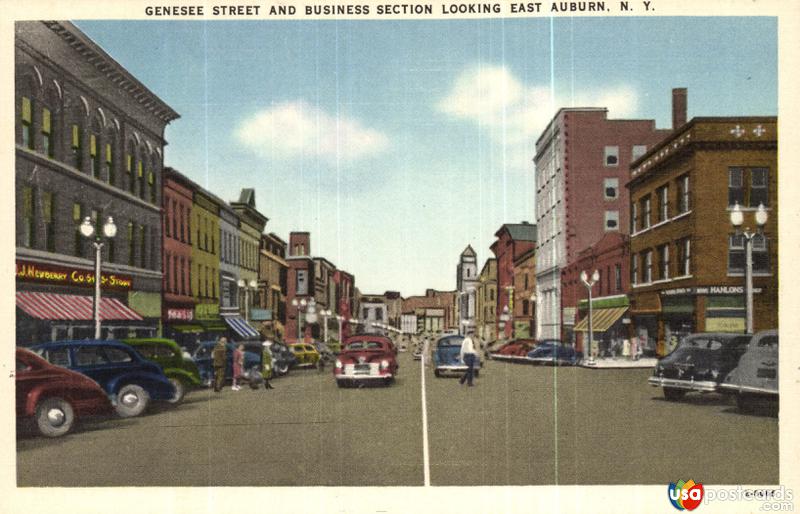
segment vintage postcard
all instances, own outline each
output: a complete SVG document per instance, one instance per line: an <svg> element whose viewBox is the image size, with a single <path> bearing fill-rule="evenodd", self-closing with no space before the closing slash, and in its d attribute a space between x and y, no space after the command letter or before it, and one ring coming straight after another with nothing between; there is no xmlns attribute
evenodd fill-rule
<svg viewBox="0 0 800 514"><path fill-rule="evenodd" d="M797 258L796 218L797 56L800 9L777 2L568 1L564 2L206 2L2 2L4 149L7 244L3 311L16 343L4 351L4 512L168 512L261 510L283 512L673 512L794 512L798 505L797 434L798 357L791 263Z"/></svg>

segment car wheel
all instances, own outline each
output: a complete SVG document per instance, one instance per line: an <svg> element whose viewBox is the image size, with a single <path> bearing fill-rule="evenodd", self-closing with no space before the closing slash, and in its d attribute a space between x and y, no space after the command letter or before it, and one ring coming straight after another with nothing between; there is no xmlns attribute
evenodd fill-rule
<svg viewBox="0 0 800 514"><path fill-rule="evenodd" d="M686 393L686 391L679 389L667 387L664 387L663 391L665 399L669 401L676 401L681 399Z"/></svg>
<svg viewBox="0 0 800 514"><path fill-rule="evenodd" d="M287 374L289 369L289 365L288 364L284 362L285 363L276 364L274 368L273 368L277 375L279 376L283 376Z"/></svg>
<svg viewBox="0 0 800 514"><path fill-rule="evenodd" d="M121 387L116 398L116 405L115 409L119 416L124 417L134 417L139 415L144 412L148 405L150 400L149 395L141 386L134 384L128 384Z"/></svg>
<svg viewBox="0 0 800 514"><path fill-rule="evenodd" d="M345 384L343 380L337 380L336 382L338 387L341 388L342 388L346 385Z"/></svg>
<svg viewBox="0 0 800 514"><path fill-rule="evenodd" d="M754 402L752 398L748 395L744 394L738 394L736 397L736 401L738 409L742 412L747 413L752 412L754 408Z"/></svg>
<svg viewBox="0 0 800 514"><path fill-rule="evenodd" d="M437 369L438 370L434 370L434 374L436 378L441 377L441 372Z"/></svg>
<svg viewBox="0 0 800 514"><path fill-rule="evenodd" d="M176 378L169 378L170 384L171 382L175 390L175 394L172 399L166 401L169 403L175 405L181 403L185 396L186 388L182 381Z"/></svg>
<svg viewBox="0 0 800 514"><path fill-rule="evenodd" d="M35 420L39 433L47 437L58 437L64 435L70 431L74 423L75 418L73 410L69 402L60 398L48 398L41 402L38 406L36 410Z"/></svg>
<svg viewBox="0 0 800 514"><path fill-rule="evenodd" d="M384 379L384 385L388 387L389 386L392 384L393 380L393 378L392 377L388 377Z"/></svg>

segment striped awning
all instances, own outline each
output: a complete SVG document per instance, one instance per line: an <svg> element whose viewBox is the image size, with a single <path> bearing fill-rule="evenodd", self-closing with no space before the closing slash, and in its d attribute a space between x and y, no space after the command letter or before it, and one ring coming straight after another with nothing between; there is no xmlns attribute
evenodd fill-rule
<svg viewBox="0 0 800 514"><path fill-rule="evenodd" d="M619 307L615 308L593 309L592 314L592 332L605 332L618 320L624 315L628 308L626 307ZM588 315L574 326L574 331L579 331L588 332Z"/></svg>
<svg viewBox="0 0 800 514"><path fill-rule="evenodd" d="M25 292L17 291L16 296L16 305L31 317L44 320L73 320L78 321L93 320L93 297L64 294L37 292ZM118 299L103 297L100 304L99 314L101 319L110 321L119 320L128 320L143 321L141 316Z"/></svg>
<svg viewBox="0 0 800 514"><path fill-rule="evenodd" d="M223 318L230 328L240 336L245 339L260 338L260 334L253 328L240 316L224 316Z"/></svg>

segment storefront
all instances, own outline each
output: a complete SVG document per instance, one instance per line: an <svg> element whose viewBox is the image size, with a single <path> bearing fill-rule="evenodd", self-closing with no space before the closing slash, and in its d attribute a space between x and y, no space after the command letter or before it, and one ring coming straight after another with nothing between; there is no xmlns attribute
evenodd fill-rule
<svg viewBox="0 0 800 514"><path fill-rule="evenodd" d="M592 319L593 345L592 352L595 358L620 358L633 356L630 343L628 310L629 302L626 295L616 295L615 296L592 299ZM579 303L578 310L580 321L574 326L577 348L584 352L588 342L589 321L588 314L588 300L583 300Z"/></svg>

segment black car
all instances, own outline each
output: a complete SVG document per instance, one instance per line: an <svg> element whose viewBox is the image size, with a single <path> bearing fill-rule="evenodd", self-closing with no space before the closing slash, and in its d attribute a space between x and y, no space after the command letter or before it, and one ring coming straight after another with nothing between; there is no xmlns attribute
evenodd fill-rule
<svg viewBox="0 0 800 514"><path fill-rule="evenodd" d="M653 375L647 380L651 385L662 388L666 400L679 400L689 391L704 392L717 392L726 376L736 367L750 340L751 335L724 333L698 333L686 336L670 354L660 359L655 367Z"/></svg>
<svg viewBox="0 0 800 514"><path fill-rule="evenodd" d="M288 346L281 342L274 341L269 344L269 349L272 356L272 369L276 377L277 376L282 376L287 374L290 368L297 363L297 359L293 352L288 347Z"/></svg>

